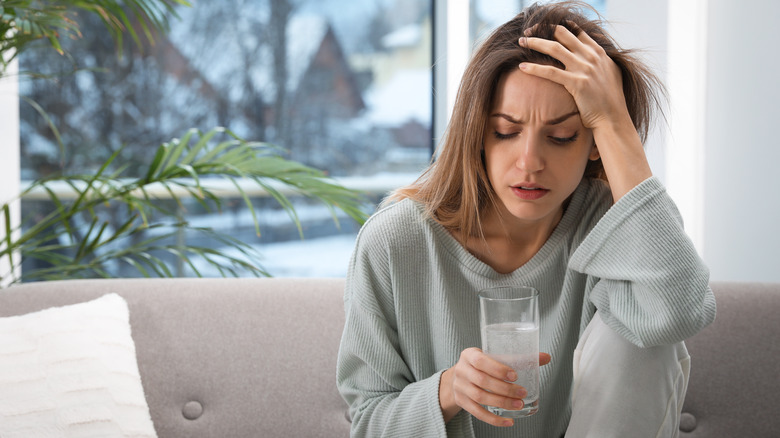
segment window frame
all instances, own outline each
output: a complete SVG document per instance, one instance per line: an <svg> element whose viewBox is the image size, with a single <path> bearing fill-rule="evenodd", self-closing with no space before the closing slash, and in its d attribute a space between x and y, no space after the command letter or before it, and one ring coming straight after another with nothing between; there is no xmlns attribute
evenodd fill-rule
<svg viewBox="0 0 780 438"><path fill-rule="evenodd" d="M6 238L6 229L15 229L19 225L21 218L21 203L18 198L21 184L20 177L19 96L18 63L15 58L8 65L4 74L0 79L0 153L3 158L0 162L0 199L1 203L12 202L10 206L10 224L5 224L5 215L0 210L0 238ZM0 272L10 272L11 268L10 261L6 258L0 258ZM5 287L12 279L6 278L0 288Z"/></svg>

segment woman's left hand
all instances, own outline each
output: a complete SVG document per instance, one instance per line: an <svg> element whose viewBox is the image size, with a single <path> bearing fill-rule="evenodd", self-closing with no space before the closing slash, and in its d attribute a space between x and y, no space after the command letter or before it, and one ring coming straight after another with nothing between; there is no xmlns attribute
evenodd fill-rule
<svg viewBox="0 0 780 438"><path fill-rule="evenodd" d="M583 125L592 131L594 140L603 163L615 202L652 174L641 140L632 120L623 90L621 69L609 56L604 49L582 30L577 37L564 26L558 25L554 32L554 41L536 37L524 37L519 40L519 44L532 50L552 56L563 64L565 70L555 66L526 62L519 65L523 72L554 82L564 87L573 97Z"/></svg>
<svg viewBox="0 0 780 438"><path fill-rule="evenodd" d="M536 37L524 37L519 40L520 45L551 56L564 64L565 70L554 66L531 63L522 63L520 67L524 72L553 81L563 86L573 97L578 108L584 126L591 129L597 129L607 123L613 122L628 115L625 97L623 92L621 73L619 68L600 45L593 40L586 32L582 31L576 36L564 26L558 24L554 32L555 41Z"/></svg>

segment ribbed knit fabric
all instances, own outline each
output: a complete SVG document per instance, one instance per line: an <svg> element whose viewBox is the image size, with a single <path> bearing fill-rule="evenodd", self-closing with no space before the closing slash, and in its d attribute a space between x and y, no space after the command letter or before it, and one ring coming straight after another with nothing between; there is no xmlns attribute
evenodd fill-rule
<svg viewBox="0 0 780 438"><path fill-rule="evenodd" d="M708 286L708 272L683 230L678 211L658 180L649 178L611 206L611 192L601 181L584 180L573 195L564 216L544 246L529 262L510 274L499 274L462 247L443 227L424 214L422 206L407 199L377 212L363 225L348 270L345 297L346 323L338 358L338 387L350 407L353 436L432 437L558 437L564 435L571 412L572 355L579 338L598 307L603 322L635 344L645 346L676 343L696 333L715 318L715 300ZM540 350L552 354L552 362L541 368L541 396L539 413L516 421L512 429L489 426L463 411L445 425L438 400L440 373L455 364L464 348L480 346L477 290L503 284L525 284L540 290Z"/></svg>

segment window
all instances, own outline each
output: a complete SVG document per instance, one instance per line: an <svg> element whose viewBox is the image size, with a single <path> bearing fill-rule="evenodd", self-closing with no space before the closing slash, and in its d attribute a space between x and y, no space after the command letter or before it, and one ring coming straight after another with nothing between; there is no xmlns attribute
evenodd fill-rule
<svg viewBox="0 0 780 438"><path fill-rule="evenodd" d="M284 147L289 158L317 168L355 187L378 186L375 202L389 189L412 181L429 162L432 149L432 3L424 0L380 0L345 3L332 0L226 0L218 2L193 2L193 7L180 9L180 20L172 19L170 33L156 37L156 44L141 51L126 43L124 56L118 59L98 17L81 16L83 39L70 44L71 59L52 54L50 50L28 51L20 59L20 70L40 70L43 65L55 80L22 80L20 94L39 103L60 131L66 151L62 153L45 119L31 105L21 104L22 180L31 180L62 169L75 173L97 169L114 151L123 147L121 161L137 173L141 163L148 163L150 151L194 127L205 131L222 125L246 140L266 141ZM276 276L344 276L358 225L345 216L336 228L327 209L299 198L293 201L303 224L304 240L286 214L272 199L256 199L262 235L258 237L250 217L239 197L223 212L201 211L195 203L184 205L183 215L192 223L215 228L257 246L263 267ZM23 201L23 218L52 207L30 199ZM129 267L113 274L127 276L137 274ZM185 266L180 274L189 274Z"/></svg>

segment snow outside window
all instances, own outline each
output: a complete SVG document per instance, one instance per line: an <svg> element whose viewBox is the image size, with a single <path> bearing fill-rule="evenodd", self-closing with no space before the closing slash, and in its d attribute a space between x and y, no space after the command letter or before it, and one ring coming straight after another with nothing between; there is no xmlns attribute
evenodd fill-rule
<svg viewBox="0 0 780 438"><path fill-rule="evenodd" d="M192 2L192 7L179 9L180 19L171 19L171 31L142 53L127 43L123 58L118 58L99 18L82 16L82 40L67 43L72 59L56 55L51 50L27 51L20 60L20 70L47 70L55 79L21 80L20 94L39 103L59 130L66 150L63 154L45 120L32 106L21 102L21 178L28 181L57 172L93 172L117 149L125 147L119 161L133 172L160 144L182 136L190 127L206 131L221 125L245 139L271 142L287 150L287 157L324 171L348 185L375 187L372 202L378 203L387 190L412 181L429 162L433 148L432 119L432 0L363 0L355 2L329 0L224 0L217 2ZM220 212L202 211L196 202L182 206L182 216L192 224L219 229L256 246L263 258L260 262L273 276L344 276L359 225L344 215L336 227L327 208L300 198L293 200L303 225L303 240L286 213L270 198L255 199L262 233L258 238L249 213L238 196ZM23 217L43 215L54 206L34 199L23 201ZM117 267L116 276L138 275L134 270ZM193 275L186 266L180 266L180 275ZM218 275L203 265L205 275ZM30 261L22 269L37 269Z"/></svg>

